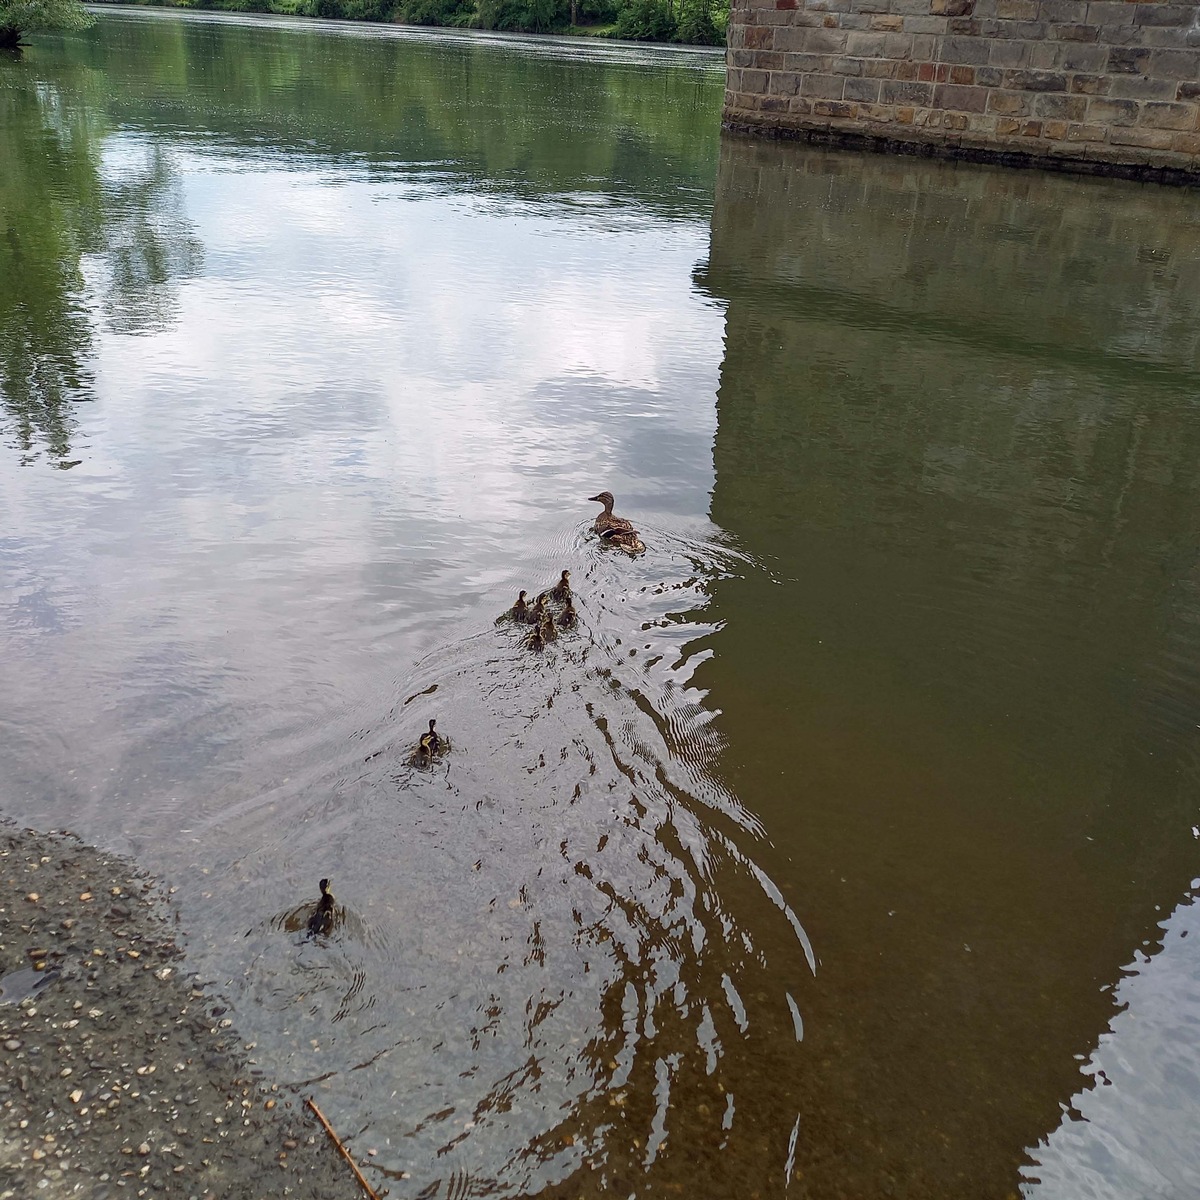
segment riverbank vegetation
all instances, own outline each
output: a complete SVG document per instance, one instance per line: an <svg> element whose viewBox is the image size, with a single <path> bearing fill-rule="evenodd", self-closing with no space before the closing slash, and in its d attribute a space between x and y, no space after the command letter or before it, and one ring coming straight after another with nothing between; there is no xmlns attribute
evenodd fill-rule
<svg viewBox="0 0 1200 1200"><path fill-rule="evenodd" d="M65 31L83 28L91 23L92 17L78 0L0 0L0 50L18 50L25 34L53 31Z"/></svg>
<svg viewBox="0 0 1200 1200"><path fill-rule="evenodd" d="M230 11L243 11L419 25L608 37L642 41L686 43L696 45L724 45L729 6L728 0L145 0L163 6Z"/></svg>

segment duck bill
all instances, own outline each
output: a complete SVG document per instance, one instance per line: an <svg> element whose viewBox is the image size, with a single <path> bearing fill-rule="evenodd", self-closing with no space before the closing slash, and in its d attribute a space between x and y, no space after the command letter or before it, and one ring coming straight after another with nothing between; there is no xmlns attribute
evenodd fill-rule
<svg viewBox="0 0 1200 1200"><path fill-rule="evenodd" d="M602 502L600 496L596 496L588 497L587 499L592 502Z"/></svg>

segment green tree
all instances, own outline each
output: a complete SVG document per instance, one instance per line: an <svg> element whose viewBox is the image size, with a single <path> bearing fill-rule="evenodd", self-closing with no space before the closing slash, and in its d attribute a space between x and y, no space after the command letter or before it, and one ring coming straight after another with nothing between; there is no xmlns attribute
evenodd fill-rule
<svg viewBox="0 0 1200 1200"><path fill-rule="evenodd" d="M93 18L78 0L0 0L0 49L17 49L21 44L22 34L80 29L92 24Z"/></svg>

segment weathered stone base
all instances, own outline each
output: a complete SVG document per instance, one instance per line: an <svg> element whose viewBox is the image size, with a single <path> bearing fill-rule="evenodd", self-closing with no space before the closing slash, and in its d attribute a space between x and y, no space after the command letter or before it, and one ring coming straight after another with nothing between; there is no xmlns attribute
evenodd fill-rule
<svg viewBox="0 0 1200 1200"><path fill-rule="evenodd" d="M729 127L881 149L1185 183L1200 182L1200 2L1176 0L732 0L724 119Z"/></svg>
<svg viewBox="0 0 1200 1200"><path fill-rule="evenodd" d="M968 136L932 137L922 128L873 124L862 121L824 121L808 124L791 117L785 125L777 113L751 113L727 114L722 124L727 133L803 141L822 146L859 151L985 163L1015 168L1052 170L1074 174L1120 178L1178 186L1200 187L1200 162L1176 155L1168 162L1147 161L1146 152L1125 152L1114 146L1092 147L1080 146L1075 154L1071 147L1004 143L999 140Z"/></svg>

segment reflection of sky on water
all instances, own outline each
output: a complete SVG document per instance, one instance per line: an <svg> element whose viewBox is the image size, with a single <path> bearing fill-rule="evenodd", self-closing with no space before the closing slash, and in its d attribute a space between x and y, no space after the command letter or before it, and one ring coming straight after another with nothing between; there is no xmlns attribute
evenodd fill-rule
<svg viewBox="0 0 1200 1200"><path fill-rule="evenodd" d="M1200 905L1194 896L1182 902L1162 924L1162 946L1151 956L1140 952L1114 994L1122 1007L1083 1069L1093 1086L1076 1096L1060 1127L1031 1152L1036 1163L1024 1172L1033 1181L1022 1189L1029 1200L1175 1200L1200 1194L1200 1167L1195 1154L1200 1106ZM1200 889L1200 879L1192 881L1192 889Z"/></svg>

